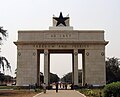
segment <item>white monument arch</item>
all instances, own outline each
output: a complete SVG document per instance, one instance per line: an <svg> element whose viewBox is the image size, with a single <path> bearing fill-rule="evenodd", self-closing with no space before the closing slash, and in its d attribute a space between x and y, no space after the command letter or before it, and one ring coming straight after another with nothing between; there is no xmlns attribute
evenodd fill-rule
<svg viewBox="0 0 120 97"><path fill-rule="evenodd" d="M15 43L17 47L17 85L19 86L23 86L36 83L40 86L40 80L39 76L40 68L40 53L44 53L44 81L48 86L49 84L50 62L50 54L53 53L71 53L72 55L72 81L74 85L78 85L78 53L82 54L83 63L82 64L82 84L85 85L85 83L90 84L101 85L105 85L106 83L106 77L105 58L105 47L108 43L108 42L104 40L104 31L102 30L73 30L73 26L72 28L69 24L70 17L63 17L61 12L59 17L53 17L53 26L48 28L50 29L48 30L38 30L18 31L18 39Z"/></svg>

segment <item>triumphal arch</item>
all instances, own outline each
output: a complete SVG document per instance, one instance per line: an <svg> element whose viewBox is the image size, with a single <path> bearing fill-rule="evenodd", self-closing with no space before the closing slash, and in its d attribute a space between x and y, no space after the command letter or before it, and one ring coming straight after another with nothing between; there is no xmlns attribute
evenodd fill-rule
<svg viewBox="0 0 120 97"><path fill-rule="evenodd" d="M53 53L71 53L72 55L72 80L74 84L74 85L78 85L78 54L81 53L82 55L82 84L85 85L85 83L89 84L98 85L102 85L106 84L106 78L105 59L105 46L106 46L108 42L104 40L104 31L102 30L74 30L72 29L74 28L69 25L70 16L64 17L63 16L61 12L59 17L57 17L53 16L53 26L49 27L49 30L34 30L22 31L18 31L18 39L15 43L17 47L17 85L19 86L23 86L36 83L40 86L40 80L39 76L40 68L40 53L44 53L44 81L48 86L49 84L50 62L50 54ZM65 66L61 66L62 68Z"/></svg>

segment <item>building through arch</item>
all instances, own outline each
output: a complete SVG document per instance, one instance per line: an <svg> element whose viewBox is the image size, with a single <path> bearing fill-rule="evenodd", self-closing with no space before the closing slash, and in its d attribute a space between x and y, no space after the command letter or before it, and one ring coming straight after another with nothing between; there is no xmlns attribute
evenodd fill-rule
<svg viewBox="0 0 120 97"><path fill-rule="evenodd" d="M73 28L69 24L70 17L63 17L62 13L61 12L59 17L53 17L53 26L49 27L49 30L34 30L22 31L18 31L18 41L14 42L17 47L17 85L19 86L23 86L37 83L37 85L40 85L40 80L39 76L40 68L40 53L44 53L44 81L48 86L49 84L50 62L50 54L53 53L71 53L72 55L72 81L74 85L78 85L78 54L81 53L83 61L82 66L82 85L88 84L97 85L105 85L106 83L106 77L105 58L105 47L108 43L108 42L104 40L104 31L102 30L73 30Z"/></svg>

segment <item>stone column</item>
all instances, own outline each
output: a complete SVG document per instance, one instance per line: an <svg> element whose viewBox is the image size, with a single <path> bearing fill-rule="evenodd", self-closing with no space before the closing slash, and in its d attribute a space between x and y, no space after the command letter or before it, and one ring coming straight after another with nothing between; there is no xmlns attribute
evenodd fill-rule
<svg viewBox="0 0 120 97"><path fill-rule="evenodd" d="M78 85L78 49L74 49L74 85Z"/></svg>
<svg viewBox="0 0 120 97"><path fill-rule="evenodd" d="M48 63L48 50L44 50L44 84L45 82L48 87L48 75L49 71L48 68L49 70Z"/></svg>
<svg viewBox="0 0 120 97"><path fill-rule="evenodd" d="M50 53L48 53L48 85L50 85Z"/></svg>
<svg viewBox="0 0 120 97"><path fill-rule="evenodd" d="M72 83L74 83L74 51L72 54Z"/></svg>
<svg viewBox="0 0 120 97"><path fill-rule="evenodd" d="M85 50L82 54L82 86L86 85L85 84Z"/></svg>
<svg viewBox="0 0 120 97"><path fill-rule="evenodd" d="M37 85L40 86L40 53L37 49Z"/></svg>

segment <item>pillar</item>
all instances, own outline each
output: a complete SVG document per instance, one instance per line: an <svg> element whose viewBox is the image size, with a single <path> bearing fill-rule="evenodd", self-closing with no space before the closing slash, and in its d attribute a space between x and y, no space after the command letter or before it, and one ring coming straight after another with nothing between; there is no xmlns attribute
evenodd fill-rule
<svg viewBox="0 0 120 97"><path fill-rule="evenodd" d="M40 53L37 49L37 85L40 86Z"/></svg>
<svg viewBox="0 0 120 97"><path fill-rule="evenodd" d="M74 67L73 65L74 71L74 85L78 85L78 49L74 49Z"/></svg>
<svg viewBox="0 0 120 97"><path fill-rule="evenodd" d="M48 76L49 72L48 59L48 50L44 50L44 84L45 82L48 87L48 80L49 74Z"/></svg>
<svg viewBox="0 0 120 97"><path fill-rule="evenodd" d="M101 49L86 50L85 51L85 83L93 85L97 85L101 86L106 84L106 75L105 77L106 74L105 69L106 71L105 64L105 54L104 49L99 48Z"/></svg>
<svg viewBox="0 0 120 97"><path fill-rule="evenodd" d="M86 85L85 84L85 50L82 54L82 86Z"/></svg>
<svg viewBox="0 0 120 97"><path fill-rule="evenodd" d="M37 73L38 69L37 71L38 66L37 61L37 50L33 50L29 48L28 49L24 49L24 48L22 49L18 49L17 54L18 52L17 57L17 81L16 85L19 86L27 86L32 85L37 83Z"/></svg>
<svg viewBox="0 0 120 97"><path fill-rule="evenodd" d="M48 85L50 85L50 53L48 53Z"/></svg>
<svg viewBox="0 0 120 97"><path fill-rule="evenodd" d="M74 83L74 51L72 54L72 83Z"/></svg>

